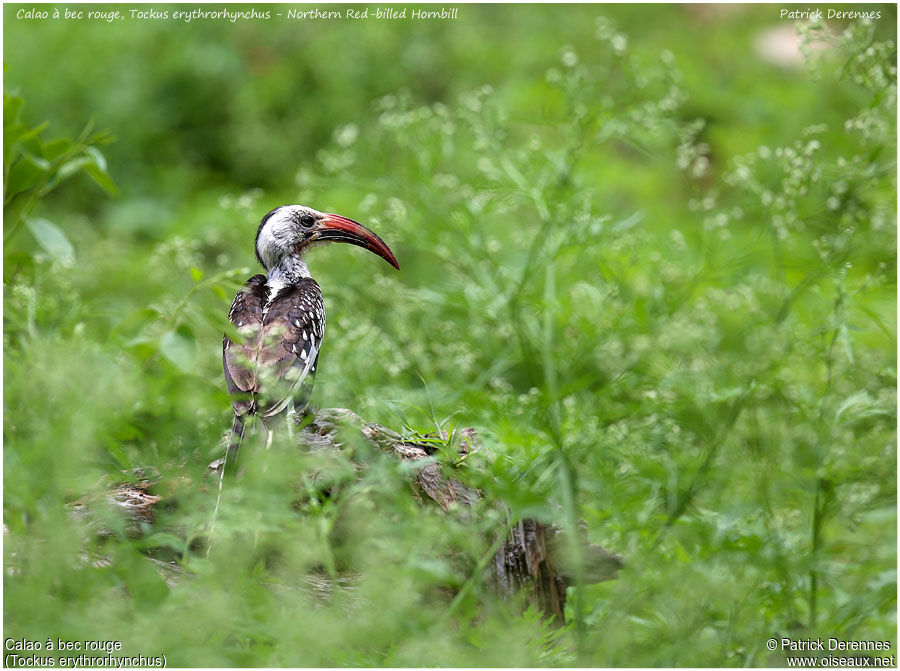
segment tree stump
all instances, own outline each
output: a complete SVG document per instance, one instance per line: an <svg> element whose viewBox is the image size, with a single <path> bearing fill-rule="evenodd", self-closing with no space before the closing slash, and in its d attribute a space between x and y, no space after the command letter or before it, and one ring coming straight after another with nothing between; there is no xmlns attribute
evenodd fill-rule
<svg viewBox="0 0 900 671"><path fill-rule="evenodd" d="M529 519L513 521L507 537L501 541L492 561L485 568L485 580L500 598L511 598L518 594L524 595L525 602L559 625L565 624L566 587L574 583L576 572L567 566L565 549L573 546L561 528ZM404 461L423 461L422 466L414 471L411 494L423 505L436 504L446 513L464 514L483 498L481 492L446 475L439 463L430 457L436 452L435 442L448 440L447 434L431 434L411 439L381 425L366 422L349 409L319 409L311 420L301 418L301 429L296 434L299 448L306 450L340 450L339 430L355 430L369 444ZM106 500L125 515L128 534L137 536L154 523L154 508L165 504L165 498L152 493L159 475L138 469L137 482L120 483L112 486ZM588 542L580 529L576 541L581 559L581 574L586 584L614 579L623 564L621 558L599 546ZM463 458L482 449L474 428L460 430L459 454ZM177 583L183 573L176 564L153 560L169 584ZM71 504L74 516L83 518L89 515L91 503L80 500ZM219 459L210 464L209 471L218 476L224 460ZM100 523L96 525L99 535L112 533Z"/></svg>

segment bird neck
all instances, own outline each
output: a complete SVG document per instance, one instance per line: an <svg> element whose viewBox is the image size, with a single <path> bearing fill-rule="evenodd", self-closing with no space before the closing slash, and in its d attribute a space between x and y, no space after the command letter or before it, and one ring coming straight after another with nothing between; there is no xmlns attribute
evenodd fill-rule
<svg viewBox="0 0 900 671"><path fill-rule="evenodd" d="M283 259L268 272L267 283L269 291L268 300L272 301L281 290L288 286L296 284L302 279L310 277L308 266L296 253L283 258Z"/></svg>

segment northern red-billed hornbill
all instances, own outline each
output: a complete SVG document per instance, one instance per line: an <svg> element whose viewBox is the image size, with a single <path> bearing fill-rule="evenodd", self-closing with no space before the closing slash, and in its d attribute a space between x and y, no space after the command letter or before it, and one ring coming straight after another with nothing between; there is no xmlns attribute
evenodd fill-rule
<svg viewBox="0 0 900 671"><path fill-rule="evenodd" d="M309 248L330 242L345 242L369 249L399 270L398 263L388 246L375 234L357 222L339 215L323 213L301 205L285 205L272 210L263 217L257 231L255 245L257 258L268 274L252 276L236 296L228 316L241 336L243 342L235 342L226 335L223 340L223 359L225 376L235 415L225 463L233 463L242 440L246 416L256 414L271 431L274 418L292 409L302 411L305 407L311 391L325 329L325 310L319 285L311 277L303 256Z"/></svg>

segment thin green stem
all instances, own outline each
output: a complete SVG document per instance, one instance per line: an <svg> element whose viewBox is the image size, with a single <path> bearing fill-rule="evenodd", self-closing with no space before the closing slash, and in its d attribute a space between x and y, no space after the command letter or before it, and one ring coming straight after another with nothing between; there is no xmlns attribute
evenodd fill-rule
<svg viewBox="0 0 900 671"><path fill-rule="evenodd" d="M811 529L812 543L812 564L809 574L809 627L811 631L815 629L817 620L818 571L816 565L821 543L821 528L823 519L824 505L823 479L817 479Z"/></svg>
<svg viewBox="0 0 900 671"><path fill-rule="evenodd" d="M568 552L573 561L574 573L574 596L573 605L575 629L577 659L583 659L585 655L586 627L584 617L585 596L584 591L584 567L583 556L578 527L579 507L577 496L576 476L564 450L560 445L557 454L557 466L564 509L566 514L565 524L567 528L566 540L568 547Z"/></svg>

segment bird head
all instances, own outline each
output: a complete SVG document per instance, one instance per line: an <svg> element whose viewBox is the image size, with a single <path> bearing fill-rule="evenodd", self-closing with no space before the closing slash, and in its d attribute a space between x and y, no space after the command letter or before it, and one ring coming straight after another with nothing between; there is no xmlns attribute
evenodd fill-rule
<svg viewBox="0 0 900 671"><path fill-rule="evenodd" d="M392 252L380 237L359 223L340 215L324 213L302 205L285 205L272 210L262 218L256 237L256 255L262 265L268 270L276 266L284 259L293 255L300 256L310 247L331 242L345 242L362 247L376 254L399 270L399 266Z"/></svg>

